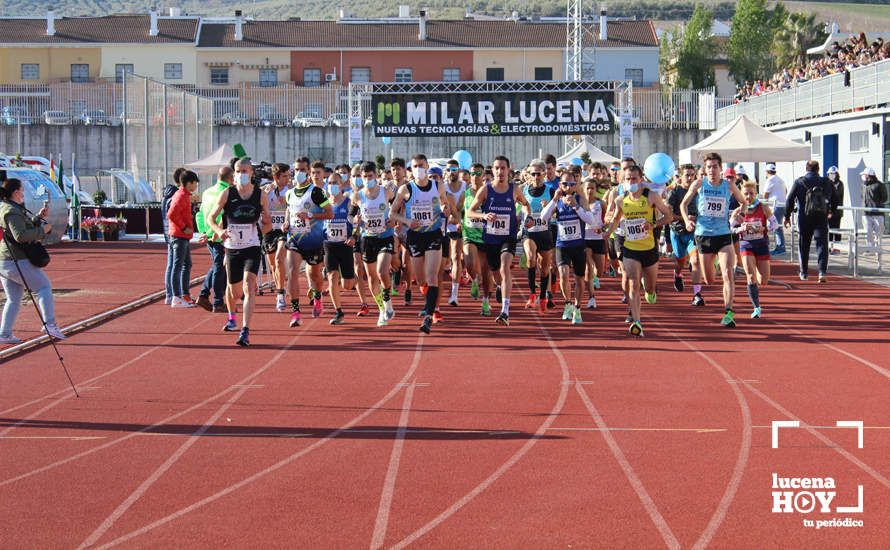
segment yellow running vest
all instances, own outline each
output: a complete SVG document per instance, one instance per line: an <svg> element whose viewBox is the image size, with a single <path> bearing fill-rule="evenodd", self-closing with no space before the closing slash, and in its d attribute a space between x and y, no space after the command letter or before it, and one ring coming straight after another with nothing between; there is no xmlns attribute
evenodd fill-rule
<svg viewBox="0 0 890 550"><path fill-rule="evenodd" d="M622 202L622 208L625 220L625 234L624 247L629 250L640 251L647 251L655 248L655 243L651 227L654 216L654 209L649 203L647 195L641 195L636 201L630 193L626 193ZM646 223L650 224L650 229L643 229Z"/></svg>

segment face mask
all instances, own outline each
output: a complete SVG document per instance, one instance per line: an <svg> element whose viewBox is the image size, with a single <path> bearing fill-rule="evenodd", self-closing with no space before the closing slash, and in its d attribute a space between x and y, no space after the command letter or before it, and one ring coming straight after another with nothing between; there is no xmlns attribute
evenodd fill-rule
<svg viewBox="0 0 890 550"><path fill-rule="evenodd" d="M297 171L295 174L295 179L299 185L306 181L307 177L306 173L301 171Z"/></svg>
<svg viewBox="0 0 890 550"><path fill-rule="evenodd" d="M416 182L426 178L427 174L426 168L420 167L412 167L412 173Z"/></svg>
<svg viewBox="0 0 890 550"><path fill-rule="evenodd" d="M360 177L356 177L351 181L353 181L353 185L359 188L363 185L363 179Z"/></svg>
<svg viewBox="0 0 890 550"><path fill-rule="evenodd" d="M753 202L748 205L748 209L754 209L759 203L759 198L755 198Z"/></svg>
<svg viewBox="0 0 890 550"><path fill-rule="evenodd" d="M251 182L250 174L244 172L238 174L238 181L241 185L245 185Z"/></svg>
<svg viewBox="0 0 890 550"><path fill-rule="evenodd" d="M340 192L340 186L337 184L330 184L329 187L329 192L331 196L338 195Z"/></svg>
<svg viewBox="0 0 890 550"><path fill-rule="evenodd" d="M323 178L323 184L327 185L329 179L330 178L327 177Z"/></svg>
<svg viewBox="0 0 890 550"><path fill-rule="evenodd" d="M628 189L630 193L634 193L638 192L641 186L640 184L636 183L634 184L628 184Z"/></svg>
<svg viewBox="0 0 890 550"><path fill-rule="evenodd" d="M349 174L347 173L340 173L340 177L344 180L350 179L349 178Z"/></svg>
<svg viewBox="0 0 890 550"><path fill-rule="evenodd" d="M369 179L364 182L364 185L370 190L376 188L377 184L377 180L375 179Z"/></svg>

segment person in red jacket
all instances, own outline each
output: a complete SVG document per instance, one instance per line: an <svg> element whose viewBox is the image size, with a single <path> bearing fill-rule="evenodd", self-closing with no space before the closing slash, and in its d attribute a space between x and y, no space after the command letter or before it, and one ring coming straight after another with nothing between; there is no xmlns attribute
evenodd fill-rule
<svg viewBox="0 0 890 550"><path fill-rule="evenodd" d="M172 198L167 214L169 225L170 248L173 254L172 265L173 271L172 275L173 293L171 308L188 308L196 306L189 295L190 274L192 263L189 244L195 230L192 212L192 194L197 190L199 179L196 173L191 171L186 171L181 176L179 182L179 188ZM207 238L202 235L202 239Z"/></svg>

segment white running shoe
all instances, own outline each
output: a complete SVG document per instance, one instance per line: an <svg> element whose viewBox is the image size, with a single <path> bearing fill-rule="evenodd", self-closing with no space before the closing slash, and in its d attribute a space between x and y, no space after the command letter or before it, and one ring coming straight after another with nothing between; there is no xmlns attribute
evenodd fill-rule
<svg viewBox="0 0 890 550"><path fill-rule="evenodd" d="M283 312L288 309L285 297L286 296L282 294L278 294L276 302L276 310L279 312Z"/></svg>
<svg viewBox="0 0 890 550"><path fill-rule="evenodd" d="M590 297L587 303L586 307L589 309L595 309L597 306L595 297Z"/></svg>
<svg viewBox="0 0 890 550"><path fill-rule="evenodd" d="M187 301L179 297L173 297L171 304L171 308L191 308L195 307L195 304Z"/></svg>
<svg viewBox="0 0 890 550"><path fill-rule="evenodd" d="M6 344L4 345L13 344L17 344L22 343L23 340L13 335L7 336L0 336L0 344Z"/></svg>
<svg viewBox="0 0 890 550"><path fill-rule="evenodd" d="M384 312L386 320L389 321L395 317L395 312L391 301L385 301L384 304L385 307Z"/></svg>
<svg viewBox="0 0 890 550"><path fill-rule="evenodd" d="M47 333L49 336L58 340L62 340L67 339L65 335L57 325L48 323L43 331ZM192 305L188 307L193 307Z"/></svg>
<svg viewBox="0 0 890 550"><path fill-rule="evenodd" d="M388 322L387 320L386 311L385 310L381 310L378 317L377 326L380 327L387 326Z"/></svg>
<svg viewBox="0 0 890 550"><path fill-rule="evenodd" d="M168 296L169 297L165 297L164 305L171 305L172 299L172 298Z"/></svg>

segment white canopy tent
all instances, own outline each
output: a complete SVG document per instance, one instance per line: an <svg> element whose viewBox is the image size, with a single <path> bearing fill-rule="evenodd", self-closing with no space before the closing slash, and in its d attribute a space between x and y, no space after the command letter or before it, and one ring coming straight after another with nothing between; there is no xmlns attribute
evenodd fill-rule
<svg viewBox="0 0 890 550"><path fill-rule="evenodd" d="M595 146L593 139L589 136L584 136L582 140L573 148L557 159L557 164L569 164L573 158L581 158L584 153L588 154L592 162L609 163L619 161L619 159L608 154Z"/></svg>
<svg viewBox="0 0 890 550"><path fill-rule="evenodd" d="M694 163L701 164L704 155L710 152L718 152L725 162L789 162L809 160L811 155L810 145L797 143L777 135L761 127L743 115L739 115L732 123L691 147L680 151L679 156L680 163Z"/></svg>
<svg viewBox="0 0 890 550"><path fill-rule="evenodd" d="M224 165L228 164L231 157L231 147L226 144L225 143L205 158L183 165L188 169L197 171L201 170L205 171L210 170L215 170Z"/></svg>

